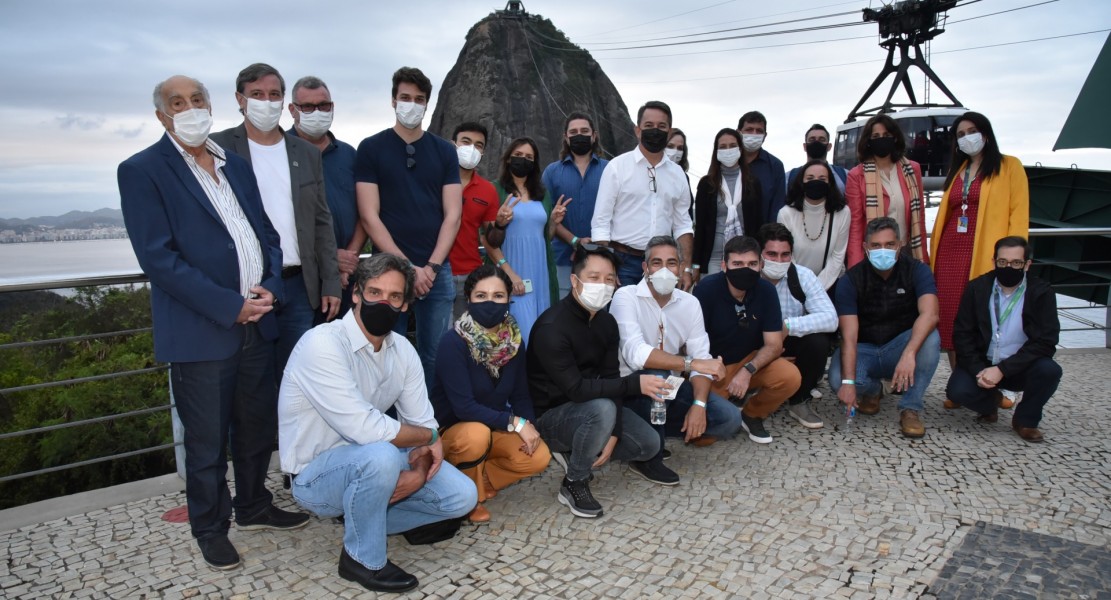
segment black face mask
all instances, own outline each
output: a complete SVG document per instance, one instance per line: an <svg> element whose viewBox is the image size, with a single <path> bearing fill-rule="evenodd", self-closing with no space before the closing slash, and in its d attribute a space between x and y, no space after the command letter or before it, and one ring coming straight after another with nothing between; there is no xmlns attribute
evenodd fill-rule
<svg viewBox="0 0 1111 600"><path fill-rule="evenodd" d="M512 175L523 178L528 176L533 171L534 165L534 161L523 157L514 156L510 158L508 167Z"/></svg>
<svg viewBox="0 0 1111 600"><path fill-rule="evenodd" d="M574 135L569 138L568 142L571 153L578 156L586 155L591 153L593 145L593 142L590 135Z"/></svg>
<svg viewBox="0 0 1111 600"><path fill-rule="evenodd" d="M390 332L398 320L401 313L400 309L395 308L387 302L369 302L364 299L361 304L359 316L366 331L371 335L377 337L383 336Z"/></svg>
<svg viewBox="0 0 1111 600"><path fill-rule="evenodd" d="M1022 269L1018 269L1011 267L996 267L994 271L995 276L1000 285L1008 288L1017 286L1023 279L1026 272Z"/></svg>
<svg viewBox="0 0 1111 600"><path fill-rule="evenodd" d="M760 278L760 272L746 267L725 270L725 275L730 285L739 290L747 292L756 286Z"/></svg>
<svg viewBox="0 0 1111 600"><path fill-rule="evenodd" d="M467 306L467 311L475 322L484 328L491 329L505 321L506 317L509 313L509 303L500 303L492 301L484 301L482 302L469 302Z"/></svg>
<svg viewBox="0 0 1111 600"><path fill-rule="evenodd" d="M806 198L813 200L818 200L826 198L830 190L830 186L828 182L818 179L803 182L803 192Z"/></svg>
<svg viewBox="0 0 1111 600"><path fill-rule="evenodd" d="M868 143L873 155L877 157L884 158L889 156L894 152L896 143L894 137L882 137L878 138L871 138Z"/></svg>
<svg viewBox="0 0 1111 600"><path fill-rule="evenodd" d="M828 151L827 146L829 145L825 142L815 141L813 142L809 142L804 146L808 157L812 159L824 159Z"/></svg>
<svg viewBox="0 0 1111 600"><path fill-rule="evenodd" d="M666 146L668 139L669 132L656 128L641 130L640 141L648 152L653 153L662 152Z"/></svg>

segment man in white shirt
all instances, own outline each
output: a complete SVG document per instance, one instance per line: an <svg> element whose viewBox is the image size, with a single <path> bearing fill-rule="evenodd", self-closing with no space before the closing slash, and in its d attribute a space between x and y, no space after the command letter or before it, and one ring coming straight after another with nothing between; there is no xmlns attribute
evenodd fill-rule
<svg viewBox="0 0 1111 600"><path fill-rule="evenodd" d="M342 319L316 327L305 334L293 350L279 395L279 444L282 470L292 475L292 494L299 504L321 517L345 517L344 542L339 561L339 575L374 591L399 592L415 588L418 580L386 559L386 536L436 522L466 516L477 502L477 491L472 481L444 460L434 413L426 391L420 359L407 338L391 330L413 297L415 273L404 259L384 252L362 261L356 271L352 295L353 307ZM396 420L385 413L392 407L396 409Z"/></svg>
<svg viewBox="0 0 1111 600"><path fill-rule="evenodd" d="M838 317L832 302L815 274L808 268L792 263L793 236L789 229L781 223L767 223L760 228L756 236L762 247L761 276L775 286L780 303L783 320L784 350L782 357L794 363L801 375L801 384L797 392L788 399L788 413L805 427L815 429L823 427L823 422L810 405L811 394L824 373L832 342L832 334L838 327Z"/></svg>
<svg viewBox="0 0 1111 600"><path fill-rule="evenodd" d="M636 132L640 141L636 148L611 160L602 174L591 224L591 242L613 247L622 262L618 275L620 285L637 285L643 276L642 266L648 241L655 236L670 235L678 240L682 259L679 289L690 290L692 279L690 258L693 254L693 231L690 208L692 202L689 183L683 170L664 155L672 120L671 109L663 102L649 101L638 110Z"/></svg>
<svg viewBox="0 0 1111 600"><path fill-rule="evenodd" d="M711 383L724 377L725 368L721 358L712 358L700 304L691 294L676 289L681 261L677 243L671 236L655 236L648 242L642 266L644 277L638 284L622 287L614 295L610 311L618 323L620 334L620 368L622 377L638 372L667 376L689 371L690 379L680 385L674 400L668 401L666 424L657 428L661 437L660 452L647 462L630 462L630 470L656 483L678 483L678 476L662 464L664 436L683 437L685 442L700 446L712 444L719 438L731 438L741 427L741 413L732 403L710 392ZM626 405L651 424L652 397L641 395L626 399Z"/></svg>

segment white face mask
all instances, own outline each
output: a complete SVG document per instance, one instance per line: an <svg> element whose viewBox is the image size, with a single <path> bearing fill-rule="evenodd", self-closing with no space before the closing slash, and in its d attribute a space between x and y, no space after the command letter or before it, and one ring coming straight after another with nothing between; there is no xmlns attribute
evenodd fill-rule
<svg viewBox="0 0 1111 600"><path fill-rule="evenodd" d="M985 143L982 135L978 132L965 135L957 140L958 147L960 151L970 156L978 155L983 149Z"/></svg>
<svg viewBox="0 0 1111 600"><path fill-rule="evenodd" d="M282 101L267 101L251 98L247 99L246 116L253 126L263 132L269 132L275 129L278 125L283 109L283 105Z"/></svg>
<svg viewBox="0 0 1111 600"><path fill-rule="evenodd" d="M678 163L682 160L684 153L683 151L676 148L665 148L664 152L665 156L673 162Z"/></svg>
<svg viewBox="0 0 1111 600"><path fill-rule="evenodd" d="M311 138L319 138L327 133L333 121L333 111L326 112L318 109L310 113L300 112L300 117L298 127L305 135Z"/></svg>
<svg viewBox="0 0 1111 600"><path fill-rule="evenodd" d="M717 160L725 167L733 167L738 163L741 156L741 150L738 148L729 148L725 149L718 149L716 153Z"/></svg>
<svg viewBox="0 0 1111 600"><path fill-rule="evenodd" d="M420 126L426 109L425 105L414 103L416 102L407 102L397 101L395 111L398 122L407 129L415 129Z"/></svg>
<svg viewBox="0 0 1111 600"><path fill-rule="evenodd" d="M673 273L670 269L663 267L648 276L649 283L657 293L663 296L669 296L674 290L678 281L678 276Z"/></svg>
<svg viewBox="0 0 1111 600"><path fill-rule="evenodd" d="M777 281L783 278L787 273L791 264L793 264L789 261L783 262L772 261L765 258L762 272L766 278L772 280Z"/></svg>
<svg viewBox="0 0 1111 600"><path fill-rule="evenodd" d="M754 152L760 149L765 138L765 134L742 134L742 142L745 149L750 152Z"/></svg>
<svg viewBox="0 0 1111 600"><path fill-rule="evenodd" d="M171 117L174 124L174 134L181 143L190 147L200 147L204 145L211 129L212 121L210 110L203 108L193 108L176 114Z"/></svg>
<svg viewBox="0 0 1111 600"><path fill-rule="evenodd" d="M472 170L478 165L482 157L481 153L474 145L457 146L457 152L459 163L461 168L467 170Z"/></svg>
<svg viewBox="0 0 1111 600"><path fill-rule="evenodd" d="M603 310L610 302L615 290L615 286L603 283L584 282L580 279L582 287L582 291L578 294L578 298L581 304L590 311L595 312Z"/></svg>

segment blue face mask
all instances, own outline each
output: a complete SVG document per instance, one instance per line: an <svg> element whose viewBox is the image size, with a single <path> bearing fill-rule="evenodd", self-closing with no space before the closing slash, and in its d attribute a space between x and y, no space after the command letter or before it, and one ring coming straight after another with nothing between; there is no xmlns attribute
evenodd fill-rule
<svg viewBox="0 0 1111 600"><path fill-rule="evenodd" d="M871 265L878 270L882 271L886 271L891 269L895 266L897 258L897 251L893 249L873 249L868 251L868 259Z"/></svg>
<svg viewBox="0 0 1111 600"><path fill-rule="evenodd" d="M471 302L467 304L468 312L474 321L484 328L491 329L503 323L509 313L509 303L500 303L492 301L484 301L482 302Z"/></svg>

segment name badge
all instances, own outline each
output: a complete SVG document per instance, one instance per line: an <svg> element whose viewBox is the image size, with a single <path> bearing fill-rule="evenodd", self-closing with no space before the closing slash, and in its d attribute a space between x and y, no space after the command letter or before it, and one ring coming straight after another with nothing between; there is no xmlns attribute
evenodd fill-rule
<svg viewBox="0 0 1111 600"><path fill-rule="evenodd" d="M968 233L969 220L967 216L959 216L957 224L957 233Z"/></svg>

